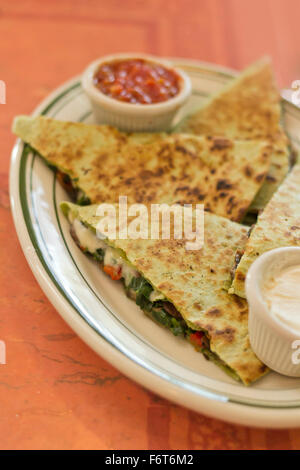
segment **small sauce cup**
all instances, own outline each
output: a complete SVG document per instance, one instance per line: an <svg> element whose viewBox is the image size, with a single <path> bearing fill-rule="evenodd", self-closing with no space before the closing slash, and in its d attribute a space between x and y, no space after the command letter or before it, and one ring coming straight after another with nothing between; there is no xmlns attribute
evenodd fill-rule
<svg viewBox="0 0 300 470"><path fill-rule="evenodd" d="M271 313L264 296L264 288L269 281L279 275L285 270L294 266L300 266L300 247L283 247L266 252L255 261L251 266L247 274L246 281L246 293L249 306L249 334L251 346L258 358L270 368L284 375L292 377L300 377L300 332L281 321L277 317Z"/></svg>
<svg viewBox="0 0 300 470"><path fill-rule="evenodd" d="M140 54L119 54L102 57L90 64L84 72L82 78L82 86L88 97L92 106L96 123L112 125L125 132L142 131L167 131L170 127L174 117L179 109L187 100L191 93L191 81L187 74L181 70L174 67L170 62L150 55ZM150 63L160 65L176 73L179 78L179 90L176 95L164 101L151 104L141 104L124 102L106 95L95 85L94 80L95 75L101 65L120 60L128 60L131 59L142 59Z"/></svg>

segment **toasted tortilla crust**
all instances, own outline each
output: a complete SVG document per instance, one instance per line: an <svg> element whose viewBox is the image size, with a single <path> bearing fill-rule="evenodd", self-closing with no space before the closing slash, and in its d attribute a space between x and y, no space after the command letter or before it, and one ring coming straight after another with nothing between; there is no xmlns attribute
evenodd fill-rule
<svg viewBox="0 0 300 470"><path fill-rule="evenodd" d="M257 192L262 185L269 168L271 148L266 142L236 141L226 138L217 138L202 136L154 134L136 134L126 135L108 126L97 126L58 121L43 117L31 118L26 116L17 118L14 123L14 132L43 156L47 162L71 176L78 187L95 203L102 201L117 203L120 195L128 197L128 203L203 203L206 209L235 221L241 221Z"/></svg>
<svg viewBox="0 0 300 470"><path fill-rule="evenodd" d="M247 272L251 265L259 256L265 252L275 248L287 246L300 246L300 165L298 164L293 169L284 182L272 198L262 214L258 218L258 220L252 231L246 246L245 251L236 270L234 279L230 291L241 297L246 297L245 288L245 280Z"/></svg>
<svg viewBox="0 0 300 470"><path fill-rule="evenodd" d="M130 262L138 271L176 307L190 327L196 330L205 330L210 338L211 350L216 353L221 360L234 370L245 384L249 384L267 372L266 366L260 362L251 349L248 333L248 309L247 302L234 295L229 295L224 287L230 282L230 269L233 263L236 250L244 249L247 238L247 228L223 218L209 213L205 213L205 240L203 249L192 251L185 248L186 240L156 240L146 239L108 240L109 244L123 251ZM66 216L69 210L85 224L91 227L95 230L100 218L95 216L97 205L81 207L70 203L62 203L62 209Z"/></svg>
<svg viewBox="0 0 300 470"><path fill-rule="evenodd" d="M286 176L290 166L289 159L289 144L288 139L280 125L279 128L269 140L273 149L271 155L271 162L268 173L264 182L250 206L249 211L257 213L265 207Z"/></svg>
<svg viewBox="0 0 300 470"><path fill-rule="evenodd" d="M270 61L266 57L248 68L218 93L210 98L199 111L188 117L175 131L188 132L198 135L207 134L224 136L234 139L249 139L268 140L273 146L270 171L260 191L251 206L251 211L258 211L264 207L287 174L289 166L289 159L288 140L280 124L280 96L275 83Z"/></svg>

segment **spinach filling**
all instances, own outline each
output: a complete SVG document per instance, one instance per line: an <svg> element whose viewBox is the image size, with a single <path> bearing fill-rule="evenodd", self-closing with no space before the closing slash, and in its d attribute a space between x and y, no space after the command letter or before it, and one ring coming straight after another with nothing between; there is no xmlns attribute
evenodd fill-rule
<svg viewBox="0 0 300 470"><path fill-rule="evenodd" d="M104 260L105 250L101 248L99 248L93 253L92 254L93 258L97 261L101 263L103 263Z"/></svg>
<svg viewBox="0 0 300 470"><path fill-rule="evenodd" d="M149 282L142 277L133 277L127 289L135 292L136 303L142 310L151 315L151 317L159 323L171 330L172 333L176 336L181 336L185 337L189 335L192 331L188 326L183 319L178 319L174 317L164 310L164 302L160 300L151 302L149 298L153 288Z"/></svg>
<svg viewBox="0 0 300 470"><path fill-rule="evenodd" d="M85 194L82 190L77 190L76 198L76 202L77 204L82 206L89 205L91 204L91 200Z"/></svg>
<svg viewBox="0 0 300 470"><path fill-rule="evenodd" d="M126 288L127 292L134 291L137 305L147 314L160 324L167 328L176 336L182 336L189 340L198 351L202 353L206 359L212 361L220 367L230 376L239 382L239 378L235 371L225 364L214 352L210 350L209 341L208 337L204 337L203 343L201 347L196 347L190 338L191 334L196 332L186 324L183 318L179 319L174 317L164 310L164 301L159 300L152 303L149 298L153 288L149 282L141 276L142 277L134 277Z"/></svg>
<svg viewBox="0 0 300 470"><path fill-rule="evenodd" d="M124 277L122 279L126 293L130 297L134 297L137 305L156 322L167 328L176 336L180 336L185 338L194 346L196 350L202 353L206 359L212 361L224 370L229 376L238 381L240 380L235 371L228 366L210 349L209 338L204 336L201 346L194 343L191 335L196 332L187 325L183 318L176 318L165 310L164 305L169 302L162 300L151 301L150 296L154 289L150 283L144 278L141 276L137 277L133 276L128 284L126 283ZM97 262L104 263L105 249L99 248L94 252L92 253L87 250L80 247L85 253L93 257ZM77 244L76 238L74 238Z"/></svg>

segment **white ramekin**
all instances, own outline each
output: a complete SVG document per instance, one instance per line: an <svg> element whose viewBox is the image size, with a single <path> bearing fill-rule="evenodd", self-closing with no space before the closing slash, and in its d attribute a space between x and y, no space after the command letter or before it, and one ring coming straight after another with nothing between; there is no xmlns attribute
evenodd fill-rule
<svg viewBox="0 0 300 470"><path fill-rule="evenodd" d="M82 86L90 100L94 114L96 123L103 124L108 124L116 127L121 130L129 132L134 131L161 131L168 130L175 115L178 110L186 101L190 95L191 91L191 82L189 77L182 70L175 68L167 61L150 55L142 54L116 54L103 57L93 62L87 67L82 76ZM179 93L175 96L167 101L148 105L127 103L122 102L107 96L100 91L93 83L93 78L95 73L101 64L120 59L130 59L133 58L141 58L151 62L155 62L175 71L181 78L181 84Z"/></svg>
<svg viewBox="0 0 300 470"><path fill-rule="evenodd" d="M287 268L296 265L300 265L300 247L284 247L269 251L258 258L251 266L246 277L246 289L247 299L249 303L249 335L252 348L260 360L270 368L282 374L293 377L300 377L300 364L294 364L292 358L296 359L300 358L300 333L286 325L274 316L270 312L263 296L263 286L271 277L275 276ZM298 346L295 342L299 341Z"/></svg>

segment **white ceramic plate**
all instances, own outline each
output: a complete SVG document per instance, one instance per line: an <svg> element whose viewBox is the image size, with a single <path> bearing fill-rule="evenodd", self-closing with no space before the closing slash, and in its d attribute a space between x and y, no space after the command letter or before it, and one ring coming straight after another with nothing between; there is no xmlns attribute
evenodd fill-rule
<svg viewBox="0 0 300 470"><path fill-rule="evenodd" d="M300 380L285 377L272 373L248 388L232 380L212 363L207 361L186 341L175 337L168 331L148 319L131 300L127 299L120 284L112 281L89 259L76 247L69 234L67 222L59 211L59 202L68 197L59 185L53 173L38 156L27 152L22 142L18 140L12 152L10 180L11 201L16 229L24 252L33 272L46 295L61 315L76 333L99 354L128 376L157 393L173 401L208 415L237 423L267 427L300 427ZM34 115L41 114L58 119L92 123L91 109L77 77L58 89L35 110ZM194 110L211 93L219 89L234 75L233 71L211 65L189 61L178 60L173 61L191 75L193 86L193 94L189 102L181 112L181 116ZM297 136L300 130L300 110L284 101L284 117L286 128L296 146L300 146Z"/></svg>

